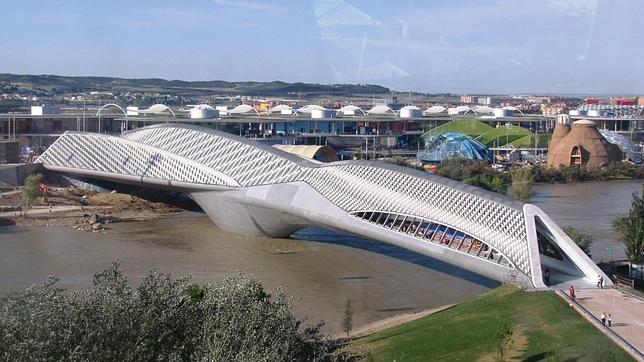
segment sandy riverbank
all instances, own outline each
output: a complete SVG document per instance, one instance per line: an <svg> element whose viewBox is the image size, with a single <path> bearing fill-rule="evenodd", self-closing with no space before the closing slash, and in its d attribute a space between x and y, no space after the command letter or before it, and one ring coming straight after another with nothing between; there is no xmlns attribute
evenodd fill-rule
<svg viewBox="0 0 644 362"><path fill-rule="evenodd" d="M84 231L103 231L109 228L109 224L123 222L150 220L164 217L182 211L182 209L164 202L154 202L133 195L118 193L99 193L92 191L73 188L56 188L50 189L46 198L38 198L36 205L25 213L18 210L4 212L0 212L0 220L5 224L24 226L68 227ZM12 193L0 198L0 206L17 209L24 204L22 193Z"/></svg>

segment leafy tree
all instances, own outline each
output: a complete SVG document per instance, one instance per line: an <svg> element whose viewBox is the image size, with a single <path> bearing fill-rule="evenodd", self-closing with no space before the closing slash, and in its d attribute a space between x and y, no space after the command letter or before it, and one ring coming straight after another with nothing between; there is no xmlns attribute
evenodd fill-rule
<svg viewBox="0 0 644 362"><path fill-rule="evenodd" d="M95 275L93 286L86 290L67 292L57 286L57 281L54 277L42 284L0 296L0 360L110 360L129 361L152 360L284 361L301 360L320 360L328 356L328 346L319 332L320 325L304 327L292 314L292 300L279 290L273 295L266 292L260 284L242 273L219 282L201 287L191 283L188 277L175 278L171 275L151 271L134 290L129 286L117 260L110 268Z"/></svg>
<svg viewBox="0 0 644 362"><path fill-rule="evenodd" d="M342 327L343 331L347 334L347 338L353 327L353 313L350 299L347 299L347 303L345 307L344 312L342 323Z"/></svg>
<svg viewBox="0 0 644 362"><path fill-rule="evenodd" d="M642 191L633 193L630 212L625 216L618 217L614 220L613 225L615 229L620 235L625 247L625 251L628 258L630 269L632 269L632 264L642 264L644 261L644 184L642 184Z"/></svg>
<svg viewBox="0 0 644 362"><path fill-rule="evenodd" d="M26 216L26 211L28 211L33 205L38 196L40 196L41 192L38 186L43 177L43 175L39 173L37 174L28 176L25 181L22 191L24 203L24 207L23 209Z"/></svg>
<svg viewBox="0 0 644 362"><path fill-rule="evenodd" d="M512 176L511 193L516 197L524 201L528 201L532 195L533 191L534 178L531 167L525 167L521 168L518 168L512 171Z"/></svg>
<svg viewBox="0 0 644 362"><path fill-rule="evenodd" d="M592 236L580 232L576 229L570 226L564 226L563 230L575 243L585 254L591 257L591 247L594 240L593 240Z"/></svg>

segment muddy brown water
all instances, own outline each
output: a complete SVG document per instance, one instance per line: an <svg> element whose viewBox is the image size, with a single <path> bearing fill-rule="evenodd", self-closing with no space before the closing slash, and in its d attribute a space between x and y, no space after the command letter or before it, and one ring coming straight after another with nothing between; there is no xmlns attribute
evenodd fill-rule
<svg viewBox="0 0 644 362"><path fill-rule="evenodd" d="M632 193L641 191L642 180L626 180L622 181L596 182L583 182L571 184L550 184L536 185L534 189L535 193L531 201L545 211L561 227L568 225L592 236L594 240L591 250L592 259L597 262L604 261L625 259L623 244L619 241L619 237L612 227L612 222L616 217L627 214L631 205Z"/></svg>
<svg viewBox="0 0 644 362"><path fill-rule="evenodd" d="M309 228L294 234L289 240L242 236L219 230L204 214L185 212L180 215L158 220L113 224L107 233L87 233L64 228L0 226L0 292L22 288L45 279L49 275L60 277L60 285L69 289L89 287L93 273L107 267L115 259L121 259L123 268L133 286L150 270L156 267L162 272L192 275L196 282L207 283L241 271L251 274L263 283L269 291L281 286L294 298L296 315L312 323L325 320L325 333L338 332L347 298L352 300L355 327L387 317L463 301L498 285L493 281L406 250L378 242L345 235L319 228ZM639 181L565 185L538 185L533 201L547 212L561 225L572 225L596 236L593 254L595 259L608 255L607 247L612 247L613 258L623 254L610 226L612 218L628 211L631 193L639 188Z"/></svg>

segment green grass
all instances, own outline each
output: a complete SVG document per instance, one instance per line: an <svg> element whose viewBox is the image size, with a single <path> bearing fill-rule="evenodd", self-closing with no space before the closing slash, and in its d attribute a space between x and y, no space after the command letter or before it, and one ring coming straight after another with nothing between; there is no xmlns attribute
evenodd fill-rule
<svg viewBox="0 0 644 362"><path fill-rule="evenodd" d="M516 359L532 361L547 360L573 360L584 361L605 360L628 361L634 360L552 292L526 292L510 286L502 286L481 296L439 313L357 340L343 351L350 353L358 353L368 360L383 361L403 360L408 361L475 361L481 358L492 361L495 357L497 340L495 336L501 321L505 320L513 331L513 346L510 355Z"/></svg>
<svg viewBox="0 0 644 362"><path fill-rule="evenodd" d="M465 134L476 139L482 143L489 147L502 147L509 143L518 148L530 148L535 146L535 137L537 142L537 147L547 147L551 136L542 134L538 135L534 135L530 130L522 127L513 125L507 126L493 127L483 122L473 119L458 119L444 124L433 129L422 135L426 139L437 134L443 134L449 132L455 132Z"/></svg>
<svg viewBox="0 0 644 362"><path fill-rule="evenodd" d="M478 140L489 147L498 146L500 147L516 141L520 139L532 136L532 132L525 128L517 126L499 126L501 127L494 128L480 135L477 139Z"/></svg>
<svg viewBox="0 0 644 362"><path fill-rule="evenodd" d="M422 135L425 139L433 135L438 134L443 134L449 132L453 132L460 133L468 135L472 137L476 137L488 131L494 129L490 126L480 121L473 119L458 119L444 124L434 128Z"/></svg>

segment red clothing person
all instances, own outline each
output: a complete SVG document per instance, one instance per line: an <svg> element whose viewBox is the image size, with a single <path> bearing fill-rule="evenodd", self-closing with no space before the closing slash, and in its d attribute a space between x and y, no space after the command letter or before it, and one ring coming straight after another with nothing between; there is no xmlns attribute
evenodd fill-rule
<svg viewBox="0 0 644 362"><path fill-rule="evenodd" d="M576 296L575 295L575 290L573 286L571 285L569 289L569 294L572 299L575 300Z"/></svg>

